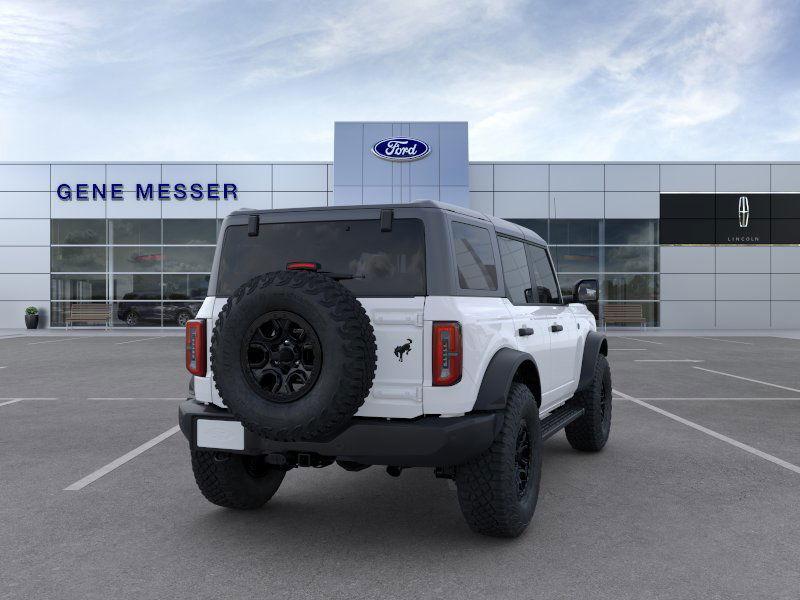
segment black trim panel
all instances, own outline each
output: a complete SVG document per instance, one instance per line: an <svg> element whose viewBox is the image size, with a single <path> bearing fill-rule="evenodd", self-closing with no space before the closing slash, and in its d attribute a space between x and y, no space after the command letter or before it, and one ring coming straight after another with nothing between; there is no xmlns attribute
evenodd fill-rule
<svg viewBox="0 0 800 600"><path fill-rule="evenodd" d="M235 453L255 455L274 453L311 453L366 464L409 466L448 466L460 464L487 449L494 439L501 418L495 413L482 413L450 418L431 416L410 420L392 420L354 417L346 429L328 441L280 442L265 439L245 429L244 434L244 451ZM179 423L193 450L197 448L195 423L198 418L209 419L235 420L228 411L212 405L205 405L188 399L179 405Z"/></svg>

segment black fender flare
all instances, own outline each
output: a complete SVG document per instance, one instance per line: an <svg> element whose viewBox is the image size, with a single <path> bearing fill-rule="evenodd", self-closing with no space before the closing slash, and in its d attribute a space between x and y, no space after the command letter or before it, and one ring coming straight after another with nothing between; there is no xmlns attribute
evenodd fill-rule
<svg viewBox="0 0 800 600"><path fill-rule="evenodd" d="M598 355L608 356L608 345L606 336L595 331L590 331L587 336L584 346L581 369L578 386L576 391L581 391L589 387L591 384Z"/></svg>
<svg viewBox="0 0 800 600"><path fill-rule="evenodd" d="M532 370L530 374L535 377L536 381L525 381L526 385L530 386L538 404L541 400L540 388L538 367L534 359L530 354L509 348L502 348L494 354L487 367L482 380L474 407L475 411L486 411L499 410L505 407L508 394L515 376L520 369L528 369Z"/></svg>

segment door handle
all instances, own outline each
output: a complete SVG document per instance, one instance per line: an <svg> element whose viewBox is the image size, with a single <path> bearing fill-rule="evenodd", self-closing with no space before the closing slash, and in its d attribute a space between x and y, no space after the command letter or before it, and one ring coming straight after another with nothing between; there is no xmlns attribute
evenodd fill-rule
<svg viewBox="0 0 800 600"><path fill-rule="evenodd" d="M519 328L518 333L519 336L529 336L534 334L534 330L532 328L526 327L521 327L523 328Z"/></svg>
<svg viewBox="0 0 800 600"><path fill-rule="evenodd" d="M552 324L551 327L551 331L554 332L558 332L563 331L563 326L560 324Z"/></svg>

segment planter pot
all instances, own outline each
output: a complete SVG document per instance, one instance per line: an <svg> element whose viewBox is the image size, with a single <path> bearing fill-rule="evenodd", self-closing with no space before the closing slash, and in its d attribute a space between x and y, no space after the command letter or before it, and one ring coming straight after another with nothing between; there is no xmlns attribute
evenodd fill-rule
<svg viewBox="0 0 800 600"><path fill-rule="evenodd" d="M37 314L31 315L26 313L25 318L25 322L27 329L37 329L39 322L39 315Z"/></svg>

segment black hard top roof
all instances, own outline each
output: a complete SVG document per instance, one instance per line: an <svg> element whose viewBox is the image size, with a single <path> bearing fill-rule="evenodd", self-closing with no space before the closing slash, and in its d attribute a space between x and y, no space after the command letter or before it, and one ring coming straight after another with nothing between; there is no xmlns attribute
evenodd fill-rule
<svg viewBox="0 0 800 600"><path fill-rule="evenodd" d="M545 241L537 234L531 230L506 220L470 209L446 203L429 200L424 200L401 204L380 204L358 205L327 206L292 208L270 209L249 209L245 208L234 211L230 216L241 215L288 213L299 213L313 211L337 211L396 208L409 209L415 208L440 210L484 220L490 222L498 233L511 235L522 238L540 245L546 245Z"/></svg>

